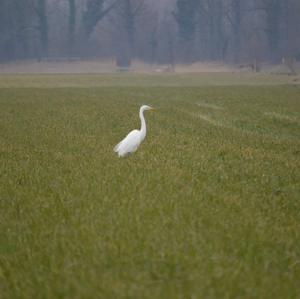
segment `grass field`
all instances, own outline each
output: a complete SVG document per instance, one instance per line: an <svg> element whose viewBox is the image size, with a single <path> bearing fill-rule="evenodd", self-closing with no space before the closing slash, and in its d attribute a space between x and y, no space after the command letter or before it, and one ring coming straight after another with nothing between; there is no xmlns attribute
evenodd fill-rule
<svg viewBox="0 0 300 299"><path fill-rule="evenodd" d="M115 76L111 75L67 76L9 76L0 77L0 298L127 298L169 298L276 298L281 299L300 298L300 85L274 85L268 77L240 78L230 75L225 78L211 75L163 76ZM118 159L111 149L131 130L139 126L138 109L144 103L154 105L156 112L146 114L148 133L145 141L135 154L125 159Z"/></svg>

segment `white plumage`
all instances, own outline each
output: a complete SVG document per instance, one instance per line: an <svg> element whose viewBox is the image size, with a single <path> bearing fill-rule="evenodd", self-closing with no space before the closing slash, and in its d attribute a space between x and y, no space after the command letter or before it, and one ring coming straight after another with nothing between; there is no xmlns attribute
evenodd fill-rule
<svg viewBox="0 0 300 299"><path fill-rule="evenodd" d="M141 129L139 130L134 130L129 133L125 138L114 147L114 152L118 153L118 157L123 157L131 153L135 152L141 143L145 138L146 134L146 124L144 116L144 111L149 110L153 110L153 108L149 106L145 105L142 105L140 109L139 115L141 120Z"/></svg>

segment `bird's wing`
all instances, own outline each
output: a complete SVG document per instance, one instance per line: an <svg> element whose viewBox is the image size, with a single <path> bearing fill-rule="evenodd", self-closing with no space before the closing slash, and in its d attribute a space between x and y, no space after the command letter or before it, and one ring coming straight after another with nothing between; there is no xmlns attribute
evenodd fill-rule
<svg viewBox="0 0 300 299"><path fill-rule="evenodd" d="M133 130L120 142L114 147L114 152L117 152L122 148L127 151L130 151L136 147L137 147L140 142L140 131L138 130Z"/></svg>

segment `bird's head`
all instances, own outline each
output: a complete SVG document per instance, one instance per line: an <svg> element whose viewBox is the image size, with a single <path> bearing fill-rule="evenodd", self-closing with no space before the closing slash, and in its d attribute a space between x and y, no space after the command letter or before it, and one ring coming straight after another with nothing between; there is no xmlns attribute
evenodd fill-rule
<svg viewBox="0 0 300 299"><path fill-rule="evenodd" d="M154 108L150 106L146 105L142 105L144 106L141 106L140 110L141 108L141 111L151 110L154 110Z"/></svg>

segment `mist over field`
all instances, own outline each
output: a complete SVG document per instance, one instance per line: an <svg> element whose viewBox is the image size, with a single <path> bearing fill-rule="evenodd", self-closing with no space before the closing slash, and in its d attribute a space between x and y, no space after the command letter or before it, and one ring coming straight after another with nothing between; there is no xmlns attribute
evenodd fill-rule
<svg viewBox="0 0 300 299"><path fill-rule="evenodd" d="M126 70L130 69L133 61L138 60L151 65L164 65L173 71L176 64L190 64L198 62L220 62L259 72L264 68L265 64L284 64L290 74L295 74L300 56L300 2L296 0L168 0L161 1L128 0L0 0L0 63L29 60L44 61L78 61L84 59L99 59L114 62L117 69Z"/></svg>

